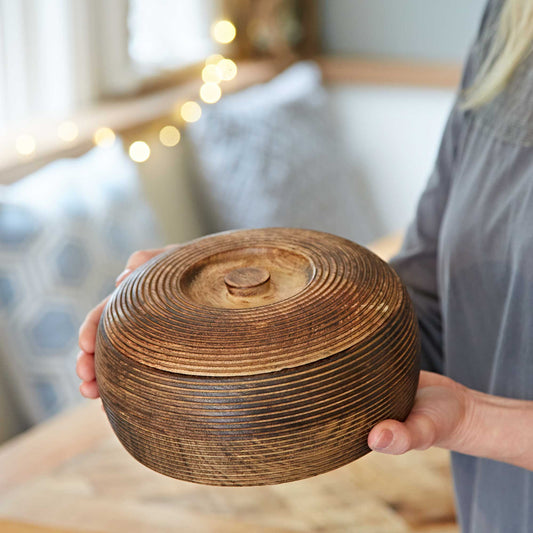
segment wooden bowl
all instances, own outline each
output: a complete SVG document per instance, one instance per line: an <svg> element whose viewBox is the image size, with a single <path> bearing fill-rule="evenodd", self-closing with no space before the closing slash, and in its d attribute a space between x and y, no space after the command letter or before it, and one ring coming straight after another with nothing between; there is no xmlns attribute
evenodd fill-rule
<svg viewBox="0 0 533 533"><path fill-rule="evenodd" d="M244 486L282 483L309 477L344 465L368 453L367 435L377 422L390 418L404 420L412 408L418 379L418 326L407 292L396 274L385 262L363 247L333 235L301 229L275 228L229 232L205 237L157 257L130 275L112 295L102 316L97 334L96 375L105 410L118 439L137 460L154 470L179 479L206 484Z"/></svg>

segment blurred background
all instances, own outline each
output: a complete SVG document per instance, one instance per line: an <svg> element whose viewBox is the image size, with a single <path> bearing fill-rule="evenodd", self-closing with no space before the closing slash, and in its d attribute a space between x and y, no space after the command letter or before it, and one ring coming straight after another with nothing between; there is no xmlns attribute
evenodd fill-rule
<svg viewBox="0 0 533 533"><path fill-rule="evenodd" d="M0 0L0 442L80 401L75 371L78 329L87 311L114 288L114 280L134 250L189 240L214 231L247 227L280 226L308 227L339 234L363 244L403 231L413 214L417 199L431 170L446 117L452 106L463 60L476 31L483 2L451 0L253 0Z"/></svg>

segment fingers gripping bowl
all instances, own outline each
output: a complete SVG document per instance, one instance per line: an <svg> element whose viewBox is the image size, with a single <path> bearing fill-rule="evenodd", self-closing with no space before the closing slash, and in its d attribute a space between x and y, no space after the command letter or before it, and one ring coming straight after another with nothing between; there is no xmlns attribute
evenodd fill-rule
<svg viewBox="0 0 533 533"><path fill-rule="evenodd" d="M105 410L118 439L137 460L154 470L179 479L207 484L239 486L273 484L306 478L342 466L368 453L367 434L377 422L390 418L405 420L412 406L418 381L418 327L406 289L389 266L365 248L333 235L306 230L275 228L229 232L206 237L155 258L130 276L113 294L102 316L97 334L96 369L98 384Z"/></svg>

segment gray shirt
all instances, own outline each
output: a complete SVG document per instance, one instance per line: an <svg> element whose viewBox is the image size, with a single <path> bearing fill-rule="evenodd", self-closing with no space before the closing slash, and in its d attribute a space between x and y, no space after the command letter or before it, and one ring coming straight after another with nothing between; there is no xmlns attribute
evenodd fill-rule
<svg viewBox="0 0 533 533"><path fill-rule="evenodd" d="M418 314L422 337L422 368L445 374L471 388L499 396L533 400L533 52L519 67L505 91L489 104L474 112L464 112L457 106L453 109L445 130L434 170L419 203L415 219L409 229L401 252L391 263L408 286ZM463 531L470 533L533 533L533 473L510 465L486 459L452 453L452 460L458 516ZM482 20L481 28L466 65L462 87L470 84L487 52L502 4L501 0L490 1Z"/></svg>

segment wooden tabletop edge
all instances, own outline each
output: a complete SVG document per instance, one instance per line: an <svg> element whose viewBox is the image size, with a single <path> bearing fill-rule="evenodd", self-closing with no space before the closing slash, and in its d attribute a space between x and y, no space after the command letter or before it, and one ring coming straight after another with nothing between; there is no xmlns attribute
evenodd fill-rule
<svg viewBox="0 0 533 533"><path fill-rule="evenodd" d="M111 429L99 401L89 401L59 414L49 420L30 429L0 446L0 496L17 485L33 477L49 471L66 460L97 445L104 438L112 434Z"/></svg>

